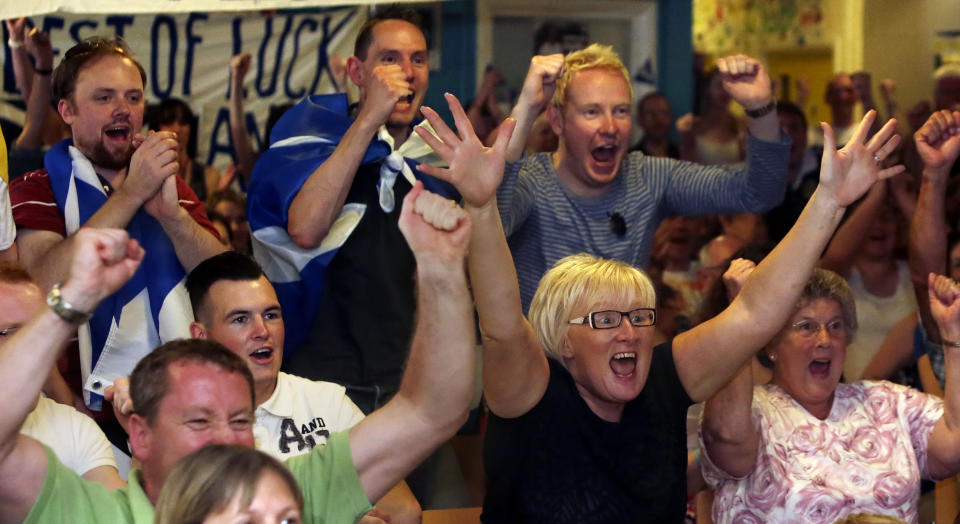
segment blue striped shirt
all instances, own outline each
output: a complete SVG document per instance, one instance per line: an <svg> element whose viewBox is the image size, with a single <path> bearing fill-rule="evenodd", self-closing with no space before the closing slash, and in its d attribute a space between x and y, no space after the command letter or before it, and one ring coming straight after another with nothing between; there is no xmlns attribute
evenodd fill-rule
<svg viewBox="0 0 960 524"><path fill-rule="evenodd" d="M728 213L762 213L781 203L785 190L790 139L782 133L780 142L766 142L749 135L747 147L747 163L737 166L710 166L664 158L646 156L640 152L632 152L623 159L619 173L605 194L595 198L585 198L575 195L558 180L550 155L545 153L508 164L497 193L499 209L517 270L524 312L528 308L541 277L556 261L568 255L583 252L606 258L621 260L641 268L648 264L655 230L663 217L683 215L695 216ZM619 236L611 229L610 215L615 213L623 217L626 227L625 235Z"/></svg>

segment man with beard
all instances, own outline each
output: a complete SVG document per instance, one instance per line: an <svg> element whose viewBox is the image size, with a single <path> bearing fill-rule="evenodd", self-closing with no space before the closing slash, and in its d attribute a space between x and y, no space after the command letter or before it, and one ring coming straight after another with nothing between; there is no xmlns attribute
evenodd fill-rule
<svg viewBox="0 0 960 524"><path fill-rule="evenodd" d="M516 131L511 138L508 160L517 160L533 119L547 105L547 115L561 142L555 153L538 155L508 164L496 198L517 270L524 312L528 309L539 280L549 267L564 256L584 252L646 268L649 262L654 232L663 217L728 213L763 213L780 202L784 194L790 140L780 131L768 76L761 63L741 55L719 59L718 66L725 91L745 109L749 133L746 166L704 166L665 158L654 158L638 152L630 153L632 89L628 72L612 48L595 44L570 54L550 71L541 67L545 57L535 57L512 116L517 120Z"/></svg>
<svg viewBox="0 0 960 524"><path fill-rule="evenodd" d="M19 230L18 243L21 261L43 290L56 289L67 273L67 254L73 233L82 226L124 228L148 251L141 269L123 287L106 299L80 328L79 339L85 403L99 410L100 394L115 378L128 375L137 361L163 341L189 336L190 304L182 282L186 272L205 259L224 250L193 191L177 175L177 136L171 132L157 132L145 137L137 134L143 121L145 72L120 38L90 37L69 49L53 74L53 90L61 117L69 126L73 137L52 147L44 159L44 170L28 173L10 186L14 217Z"/></svg>

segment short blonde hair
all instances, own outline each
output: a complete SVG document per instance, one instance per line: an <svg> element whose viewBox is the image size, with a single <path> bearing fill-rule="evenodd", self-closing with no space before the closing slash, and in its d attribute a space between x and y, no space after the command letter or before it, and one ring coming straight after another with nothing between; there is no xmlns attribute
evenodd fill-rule
<svg viewBox="0 0 960 524"><path fill-rule="evenodd" d="M604 69L621 74L629 87L631 102L633 98L633 87L629 73L618 55L611 46L594 43L584 49L568 54L565 59L565 67L564 71L557 80L555 90L550 105L562 110L566 104L566 90L574 74L590 69Z"/></svg>
<svg viewBox="0 0 960 524"><path fill-rule="evenodd" d="M565 343L570 320L574 314L585 313L602 303L631 303L639 298L642 303L641 307L655 307L656 296L653 284L643 271L622 261L605 259L582 253L562 258L542 277L529 309L529 319L544 351L548 356L562 363L562 348Z"/></svg>

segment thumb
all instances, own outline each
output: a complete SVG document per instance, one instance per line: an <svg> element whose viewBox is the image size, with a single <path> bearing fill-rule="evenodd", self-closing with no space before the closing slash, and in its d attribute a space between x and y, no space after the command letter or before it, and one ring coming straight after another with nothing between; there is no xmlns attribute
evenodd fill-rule
<svg viewBox="0 0 960 524"><path fill-rule="evenodd" d="M504 156L511 138L515 129L517 123L515 119L508 117L504 122L496 137L493 147L494 151L500 156Z"/></svg>
<svg viewBox="0 0 960 524"><path fill-rule="evenodd" d="M836 152L836 144L834 132L831 126L825 122L821 122L820 125L824 135L824 153L832 153Z"/></svg>

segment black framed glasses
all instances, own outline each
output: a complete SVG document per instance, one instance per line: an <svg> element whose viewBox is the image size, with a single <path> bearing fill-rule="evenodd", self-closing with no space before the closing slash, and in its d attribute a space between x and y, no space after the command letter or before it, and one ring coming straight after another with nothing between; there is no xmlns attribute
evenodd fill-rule
<svg viewBox="0 0 960 524"><path fill-rule="evenodd" d="M610 329L620 327L623 318L627 317L630 323L636 327L655 326L656 316L655 308L639 308L626 312L608 310L592 312L588 316L575 318L568 321L569 324L588 324L590 328L599 329Z"/></svg>

